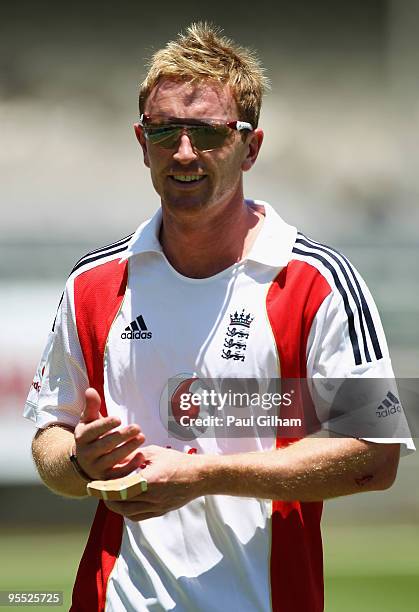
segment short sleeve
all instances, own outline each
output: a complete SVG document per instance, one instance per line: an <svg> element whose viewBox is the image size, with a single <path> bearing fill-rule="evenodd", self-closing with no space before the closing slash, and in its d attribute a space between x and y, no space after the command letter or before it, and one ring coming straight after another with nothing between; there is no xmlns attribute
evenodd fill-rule
<svg viewBox="0 0 419 612"><path fill-rule="evenodd" d="M312 323L307 345L307 377L310 381L312 395L322 427L340 435L346 435L382 443L402 443L410 450L415 449L406 419L398 397L399 396L386 340L379 314L371 294L362 278L351 266L351 271L355 280L352 286L352 292L342 292L336 284L321 305ZM390 410L382 410L387 404Z"/></svg>
<svg viewBox="0 0 419 612"><path fill-rule="evenodd" d="M88 379L84 360L77 333L74 311L73 282L69 278L59 307L53 328L49 335L46 345L35 374L26 402L24 412L25 417L34 421L38 428L42 428L52 423L61 423L74 427L78 424L80 415L84 408L84 393L88 386Z"/></svg>

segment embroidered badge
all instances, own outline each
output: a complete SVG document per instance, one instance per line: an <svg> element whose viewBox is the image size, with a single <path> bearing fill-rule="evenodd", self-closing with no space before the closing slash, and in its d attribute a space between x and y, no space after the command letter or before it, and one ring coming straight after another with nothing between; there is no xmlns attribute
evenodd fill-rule
<svg viewBox="0 0 419 612"><path fill-rule="evenodd" d="M230 314L230 323L228 326L222 352L221 357L228 360L232 359L236 361L245 361L246 342L249 337L249 330L254 317L249 313L245 314L244 308L241 313Z"/></svg>

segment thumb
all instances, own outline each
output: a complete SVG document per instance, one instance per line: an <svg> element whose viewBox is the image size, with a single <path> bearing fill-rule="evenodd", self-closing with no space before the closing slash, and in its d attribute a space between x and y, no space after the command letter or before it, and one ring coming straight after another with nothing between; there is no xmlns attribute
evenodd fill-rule
<svg viewBox="0 0 419 612"><path fill-rule="evenodd" d="M99 394L95 389L90 387L85 392L85 398L86 402L84 411L81 415L80 422L88 423L97 419L100 417L100 413L101 401Z"/></svg>

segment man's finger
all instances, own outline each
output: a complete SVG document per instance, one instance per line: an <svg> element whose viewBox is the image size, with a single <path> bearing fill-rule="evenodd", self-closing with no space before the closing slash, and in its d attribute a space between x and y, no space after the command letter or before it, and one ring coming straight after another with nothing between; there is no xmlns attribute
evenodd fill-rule
<svg viewBox="0 0 419 612"><path fill-rule="evenodd" d="M121 424L119 417L100 417L100 418L92 422L86 424L84 423L78 425L75 430L75 438L77 443L87 444L96 440L101 436L113 430Z"/></svg>
<svg viewBox="0 0 419 612"><path fill-rule="evenodd" d="M117 447L113 451L108 453L97 459L96 465L97 464L101 471L108 469L125 460L131 453L139 448L143 444L144 440L144 435L139 435L134 438Z"/></svg>
<svg viewBox="0 0 419 612"><path fill-rule="evenodd" d="M110 452L116 447L129 440L135 437L142 436L144 443L145 439L144 434L141 433L139 426L134 424L119 430L114 431L102 436L96 443L95 448L100 449L101 453Z"/></svg>
<svg viewBox="0 0 419 612"><path fill-rule="evenodd" d="M130 460L123 464L119 464L105 471L102 478L109 479L114 479L123 477L131 474L134 470L138 469L144 460L143 456L139 453L135 453Z"/></svg>
<svg viewBox="0 0 419 612"><path fill-rule="evenodd" d="M85 392L85 408L82 414L81 413L80 421L84 423L89 423L101 417L100 412L101 400L98 392L94 388L90 387Z"/></svg>

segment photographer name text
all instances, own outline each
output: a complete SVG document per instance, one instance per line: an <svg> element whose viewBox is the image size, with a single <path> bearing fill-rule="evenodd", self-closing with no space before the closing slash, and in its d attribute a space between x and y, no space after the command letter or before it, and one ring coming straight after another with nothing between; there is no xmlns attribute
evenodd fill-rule
<svg viewBox="0 0 419 612"><path fill-rule="evenodd" d="M302 420L298 418L281 418L276 415L252 415L245 417L237 417L232 415L222 416L216 416L210 415L203 417L193 417L186 415L182 415L178 421L181 426L188 427L256 427L302 427Z"/></svg>

